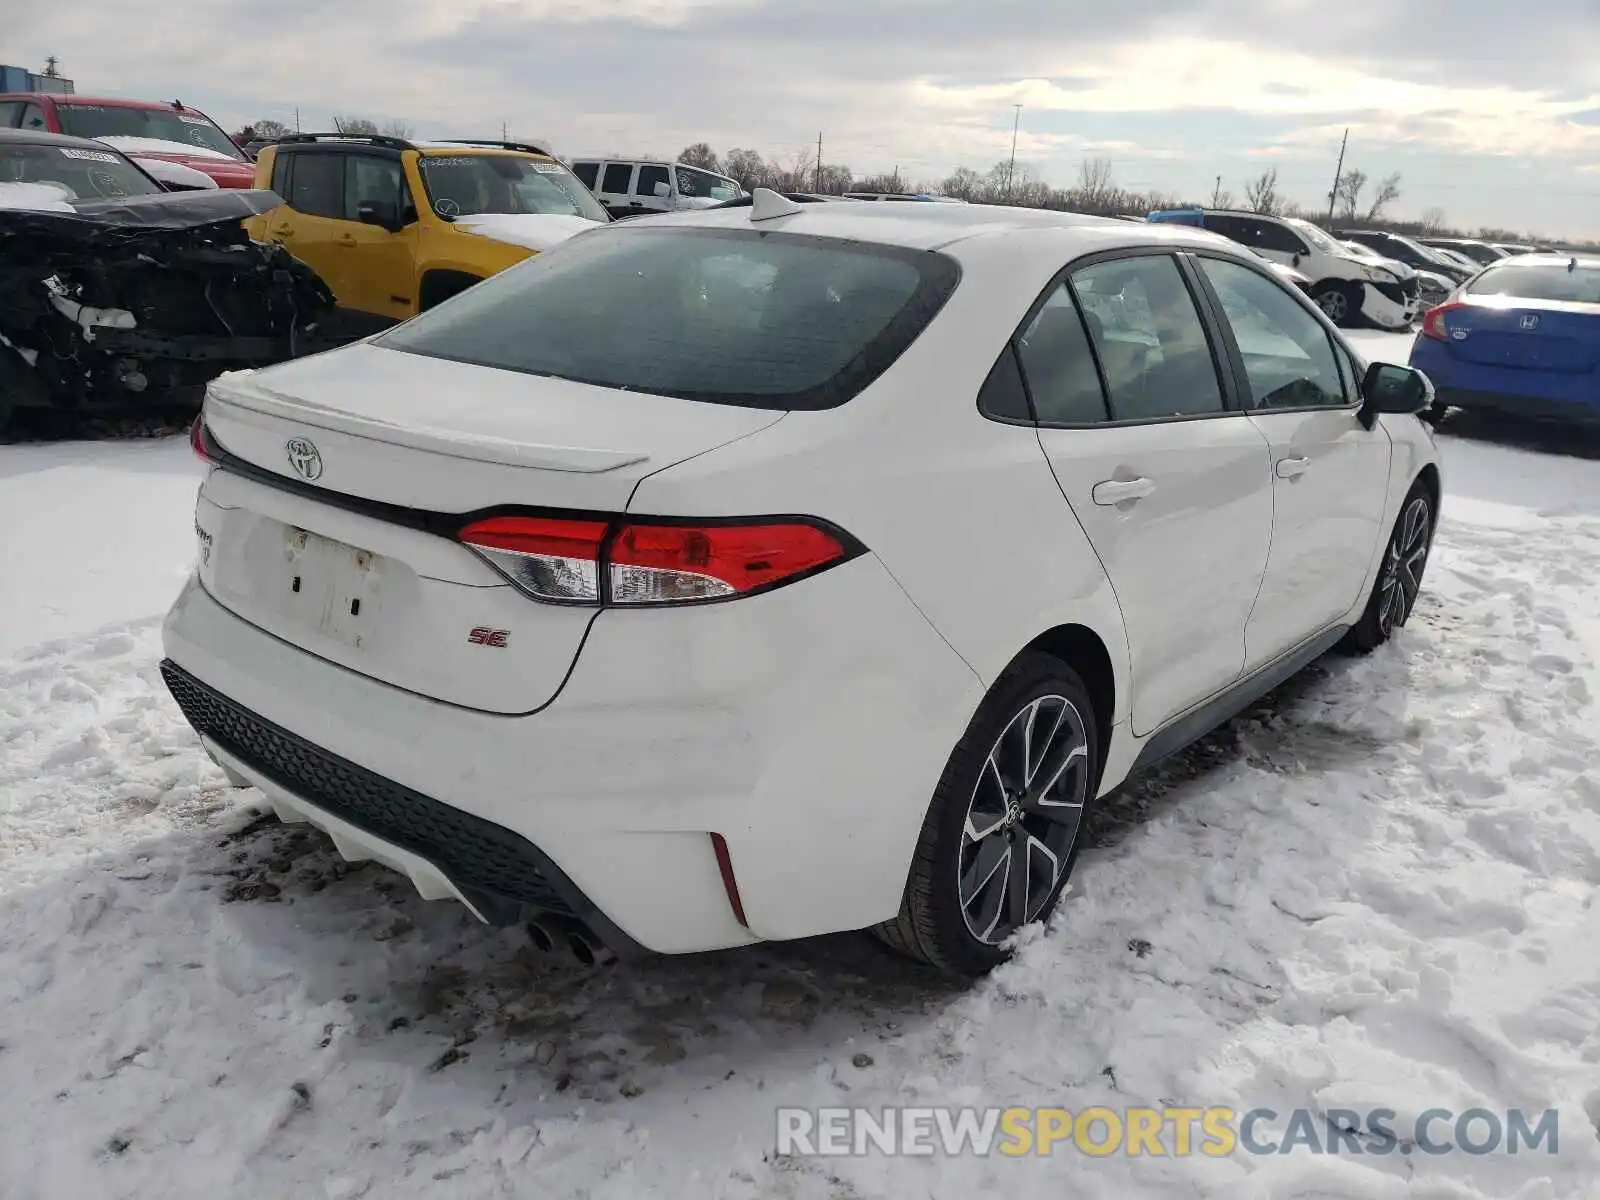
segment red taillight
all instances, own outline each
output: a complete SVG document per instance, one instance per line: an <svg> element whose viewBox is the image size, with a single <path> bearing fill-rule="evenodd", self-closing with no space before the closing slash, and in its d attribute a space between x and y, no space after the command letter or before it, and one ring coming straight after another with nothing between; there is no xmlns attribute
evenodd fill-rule
<svg viewBox="0 0 1600 1200"><path fill-rule="evenodd" d="M1445 316L1466 306L1458 302L1450 302L1431 309L1425 316L1421 332L1422 336L1439 341L1449 341L1449 335L1445 325Z"/></svg>
<svg viewBox="0 0 1600 1200"><path fill-rule="evenodd" d="M476 522L460 530L457 537L533 598L558 603L641 605L684 603L730 598L765 590L849 558L856 551L844 536L805 520L661 523L505 515Z"/></svg>
<svg viewBox="0 0 1600 1200"><path fill-rule="evenodd" d="M208 464L214 464L216 460L212 448L209 436L204 426L203 417L197 416L191 425L190 434L190 440L191 448L196 456Z"/></svg>

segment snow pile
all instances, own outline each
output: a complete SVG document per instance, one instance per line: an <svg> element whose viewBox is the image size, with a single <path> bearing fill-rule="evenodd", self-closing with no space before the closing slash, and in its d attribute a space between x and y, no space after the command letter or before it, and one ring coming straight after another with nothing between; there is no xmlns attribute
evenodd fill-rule
<svg viewBox="0 0 1600 1200"><path fill-rule="evenodd" d="M0 209L75 213L74 209L69 202L75 194L63 185L52 183L0 182Z"/></svg>
<svg viewBox="0 0 1600 1200"><path fill-rule="evenodd" d="M241 161L225 153L196 144L162 139L133 136L112 135L96 138L130 156L144 155L179 155L187 157L235 162Z"/></svg>
<svg viewBox="0 0 1600 1200"><path fill-rule="evenodd" d="M458 227L492 239L542 252L550 249L578 233L599 227L599 223L582 217L560 214L486 214L456 217L454 224Z"/></svg>
<svg viewBox="0 0 1600 1200"><path fill-rule="evenodd" d="M166 160L136 155L130 155L134 162L149 175L160 183L188 189L214 189L219 186L212 177L199 170Z"/></svg>
<svg viewBox="0 0 1600 1200"><path fill-rule="evenodd" d="M1600 859L1600 465L1446 437L1447 513L1418 613L1398 641L1367 660L1330 659L1222 733L1101 805L1074 888L1055 920L989 982L961 990L855 936L586 972L539 957L520 933L479 927L457 905L424 902L381 866L343 863L320 833L254 816L257 793L227 789L161 688L153 613L187 562L191 483L178 446L0 448L0 508L52 512L53 537L6 531L0 700L0 1149L8 1194L45 1200L80 1196L761 1198L1191 1196L1333 1200L1593 1200L1600 1164ZM1063 1147L1051 1158L775 1158L777 1105L965 1105L1306 1107L1314 1111L1387 1106L1406 1118L1430 1107L1559 1110L1560 1153L1095 1159Z"/></svg>

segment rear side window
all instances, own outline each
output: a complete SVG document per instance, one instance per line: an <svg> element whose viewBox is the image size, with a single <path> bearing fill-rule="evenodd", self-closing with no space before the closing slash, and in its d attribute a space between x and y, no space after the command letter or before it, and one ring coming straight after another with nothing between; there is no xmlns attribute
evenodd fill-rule
<svg viewBox="0 0 1600 1200"><path fill-rule="evenodd" d="M614 194L624 194L628 193L633 170L632 165L619 163L606 166L603 175L601 191Z"/></svg>
<svg viewBox="0 0 1600 1200"><path fill-rule="evenodd" d="M1531 300L1600 303L1600 266L1583 264L1569 268L1567 264L1491 266L1476 277L1466 288L1469 295L1497 295Z"/></svg>
<svg viewBox="0 0 1600 1200"><path fill-rule="evenodd" d="M960 278L954 261L932 252L789 234L644 226L587 236L486 280L455 300L391 331L379 344L419 354L644 393L773 410L822 410L845 403L894 363L945 303Z"/></svg>
<svg viewBox="0 0 1600 1200"><path fill-rule="evenodd" d="M1120 422L1221 413L1224 409L1222 393L1206 331L1189 290L1174 260L1166 255L1149 255L1101 262L1076 271L1071 278L1105 374L1112 417Z"/></svg>
<svg viewBox="0 0 1600 1200"><path fill-rule="evenodd" d="M286 199L290 207L303 214L339 219L343 214L344 156L301 152L293 156L295 160Z"/></svg>
<svg viewBox="0 0 1600 1200"><path fill-rule="evenodd" d="M287 201L290 193L289 186L291 168L295 155L276 153L273 160L271 183L272 190Z"/></svg>
<svg viewBox="0 0 1600 1200"><path fill-rule="evenodd" d="M592 191L596 187L598 172L598 164L593 162L577 162L572 165L572 172L584 185Z"/></svg>
<svg viewBox="0 0 1600 1200"><path fill-rule="evenodd" d="M41 106L34 104L25 104L22 110L19 124L22 129L29 130L46 130L46 120Z"/></svg>
<svg viewBox="0 0 1600 1200"><path fill-rule="evenodd" d="M1107 420L1107 406L1083 319L1067 287L1063 284L1054 290L1018 340L1018 351L1039 422L1046 424L1080 424Z"/></svg>

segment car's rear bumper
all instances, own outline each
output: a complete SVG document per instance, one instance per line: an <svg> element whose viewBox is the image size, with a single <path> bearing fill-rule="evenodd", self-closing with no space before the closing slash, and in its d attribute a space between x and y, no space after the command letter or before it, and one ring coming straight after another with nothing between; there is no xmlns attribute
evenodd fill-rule
<svg viewBox="0 0 1600 1200"><path fill-rule="evenodd" d="M1424 372L1434 384L1439 404L1469 410L1485 410L1534 419L1583 423L1600 422L1600 380L1594 372L1551 372L1464 362L1453 357L1447 347L1420 337L1410 357L1410 365Z"/></svg>
<svg viewBox="0 0 1600 1200"><path fill-rule="evenodd" d="M523 718L487 714L429 700L319 659L235 617L191 580L166 620L166 675L190 719L229 770L261 787L276 809L324 827L346 855L380 860L408 874L425 896L457 896L484 919L507 923L544 910L578 917L614 948L685 952L868 926L896 912L921 823L943 765L983 694L978 680L921 616L874 557L866 556L793 587L726 605L600 615L562 692L545 709ZM745 917L737 920L710 834L724 838Z"/></svg>

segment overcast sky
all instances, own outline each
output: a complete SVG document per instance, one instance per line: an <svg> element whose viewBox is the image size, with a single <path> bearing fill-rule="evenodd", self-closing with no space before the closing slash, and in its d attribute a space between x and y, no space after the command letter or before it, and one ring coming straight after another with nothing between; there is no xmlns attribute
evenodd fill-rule
<svg viewBox="0 0 1600 1200"><path fill-rule="evenodd" d="M958 164L984 170L1009 153L1014 104L1023 104L1017 158L1052 183L1071 183L1084 157L1112 158L1118 183L1208 197L1217 174L1236 196L1265 166L1278 166L1281 192L1304 204L1325 203L1343 128L1350 127L1349 163L1373 177L1403 172L1402 216L1442 207L1454 224L1529 227L1554 235L1600 237L1600 0L1448 0L1444 3L1284 0L648 0L196 0L102 0L92 3L30 3L27 20L9 29L4 54L35 70L53 53L81 92L184 100L230 127L261 116L321 129L334 111L411 121L421 134L479 136L499 133L548 138L562 155L620 152L670 155L695 140L789 159L823 132L825 158L863 174L897 167L913 179L940 179Z"/></svg>

